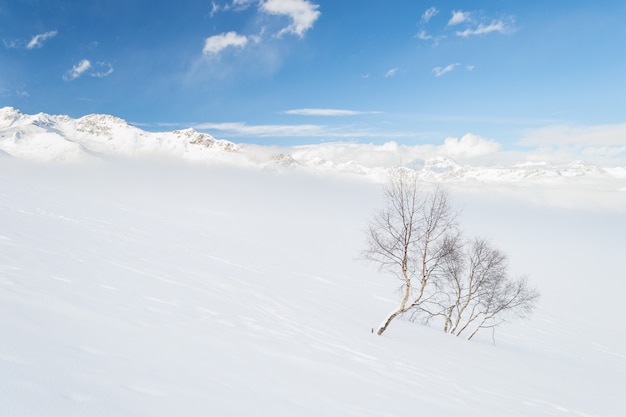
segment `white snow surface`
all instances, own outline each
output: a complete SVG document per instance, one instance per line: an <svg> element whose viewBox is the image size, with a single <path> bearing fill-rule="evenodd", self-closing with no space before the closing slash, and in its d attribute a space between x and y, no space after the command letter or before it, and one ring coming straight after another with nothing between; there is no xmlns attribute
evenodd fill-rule
<svg viewBox="0 0 626 417"><path fill-rule="evenodd" d="M510 255L512 272L527 275L543 296L531 320L508 323L496 330L494 347L491 333L481 333L470 342L444 334L440 329L397 319L382 337L370 333L398 301L398 282L356 259L363 248L367 219L382 203L380 186L362 178L312 175L295 171L262 171L250 168L185 164L169 160L117 160L92 164L44 164L0 156L0 416L42 416L415 416L521 417L538 416L622 417L626 408L626 325L623 319L625 210L623 191L566 185L480 186L450 185L453 199L462 212L461 223L469 232L482 234ZM41 144L59 140L58 155L105 152L99 134L87 153L85 142L60 141L64 135L30 137L32 149L51 155ZM115 149L125 150L128 142L118 141ZM3 152L15 155L12 147L3 144Z"/></svg>

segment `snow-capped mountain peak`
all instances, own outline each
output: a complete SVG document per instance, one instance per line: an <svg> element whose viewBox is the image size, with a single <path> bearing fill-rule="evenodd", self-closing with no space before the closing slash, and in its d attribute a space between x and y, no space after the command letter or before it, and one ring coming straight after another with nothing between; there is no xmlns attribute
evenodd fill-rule
<svg viewBox="0 0 626 417"><path fill-rule="evenodd" d="M140 130L130 125L124 120L113 116L101 114L90 114L74 120L77 130L94 135L110 136L118 130Z"/></svg>
<svg viewBox="0 0 626 417"><path fill-rule="evenodd" d="M18 110L12 107L4 107L0 109L0 128L4 128L9 126L13 124L13 123L21 118L23 114Z"/></svg>

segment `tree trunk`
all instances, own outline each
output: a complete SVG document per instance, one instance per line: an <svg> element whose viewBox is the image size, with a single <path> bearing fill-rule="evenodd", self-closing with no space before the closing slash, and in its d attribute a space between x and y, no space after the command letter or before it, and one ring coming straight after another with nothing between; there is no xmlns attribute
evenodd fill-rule
<svg viewBox="0 0 626 417"><path fill-rule="evenodd" d="M389 325L393 319L397 317L399 315L405 312L405 311L400 305L399 307L389 314L385 320L380 326L377 331L377 335L382 335Z"/></svg>

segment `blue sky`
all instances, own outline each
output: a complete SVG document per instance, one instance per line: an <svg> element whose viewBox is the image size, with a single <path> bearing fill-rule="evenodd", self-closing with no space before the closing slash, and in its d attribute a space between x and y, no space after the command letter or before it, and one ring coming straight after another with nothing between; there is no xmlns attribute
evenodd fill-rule
<svg viewBox="0 0 626 417"><path fill-rule="evenodd" d="M522 146L592 145L626 153L626 1L526 1L316 0L230 0L165 2L138 0L63 1L59 0L0 0L0 106L13 106L27 113L65 114L76 117L91 113L106 113L120 117L147 130L169 130L191 126L223 139L268 144L294 144L339 141L382 143L390 141L406 144L438 143L470 133L510 148Z"/></svg>

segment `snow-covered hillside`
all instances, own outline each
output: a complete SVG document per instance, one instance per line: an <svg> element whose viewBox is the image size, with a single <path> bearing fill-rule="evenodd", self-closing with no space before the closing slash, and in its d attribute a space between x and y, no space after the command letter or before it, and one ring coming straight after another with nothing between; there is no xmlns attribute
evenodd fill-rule
<svg viewBox="0 0 626 417"><path fill-rule="evenodd" d="M11 107L0 108L0 152L22 159L45 161L77 161L98 160L108 157L158 157L215 164L312 172L351 174L381 181L390 167L403 166L417 170L425 181L478 184L489 183L512 184L609 184L612 190L626 189L626 165L599 165L577 159L556 159L552 156L504 154L492 160L481 154L486 149L490 152L497 151L499 145L468 135L459 141L447 140L442 146L427 145L405 146L391 142L381 145L350 143L327 143L290 147L283 147L237 144L189 129L167 132L146 132L110 115L88 115L78 119L44 114L26 115Z"/></svg>
<svg viewBox="0 0 626 417"><path fill-rule="evenodd" d="M513 271L527 274L543 296L532 320L508 324L497 330L495 347L490 332L468 342L410 322L396 321L382 337L369 333L395 305L397 282L354 259L363 247L367 217L382 203L378 185L356 179L183 164L170 161L112 161L96 164L37 164L0 156L0 416L166 416L445 416L518 417L541 416L622 417L626 408L626 325L622 319L625 221L618 199L607 199L605 209L576 205L589 189L558 190L562 207L528 199L527 189L486 185L479 189L453 188L456 205L464 208L461 220L465 228L485 236L510 255Z"/></svg>

